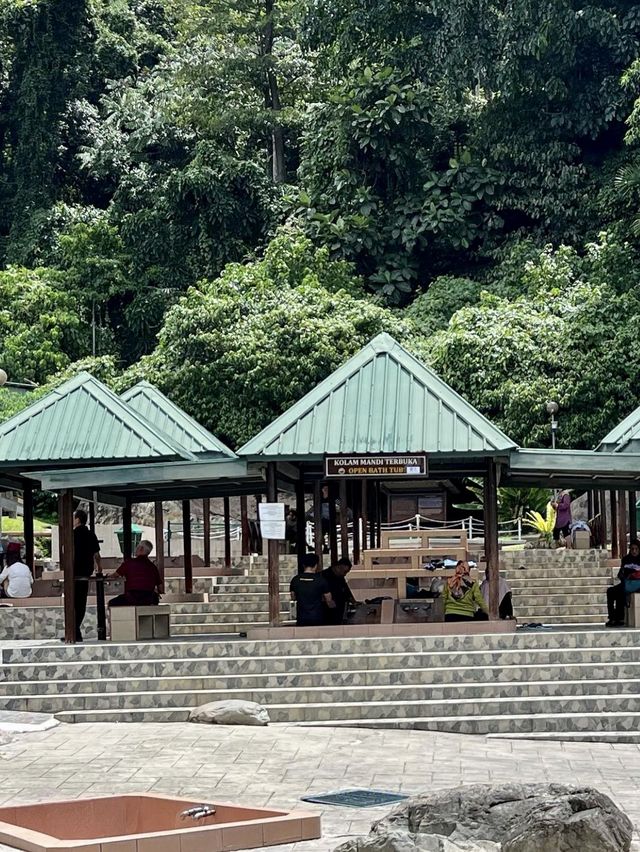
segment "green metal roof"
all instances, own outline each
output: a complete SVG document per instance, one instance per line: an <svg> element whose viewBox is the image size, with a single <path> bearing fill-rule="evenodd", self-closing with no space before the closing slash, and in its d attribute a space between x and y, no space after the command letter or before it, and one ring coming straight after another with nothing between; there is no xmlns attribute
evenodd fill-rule
<svg viewBox="0 0 640 852"><path fill-rule="evenodd" d="M388 334L380 334L355 355L240 449L237 454L251 458L292 459L317 458L327 453L424 452L434 454L487 454L510 451L516 444Z"/></svg>
<svg viewBox="0 0 640 852"><path fill-rule="evenodd" d="M503 469L500 484L518 487L533 487L568 488L586 490L593 488L617 488L631 490L637 490L640 484L640 455L616 452L584 450L526 448L514 450L510 453L509 464Z"/></svg>
<svg viewBox="0 0 640 852"><path fill-rule="evenodd" d="M127 461L191 459L192 455L172 439L144 421L142 417L99 381L86 372L82 372L0 425L0 466L26 469L36 467Z"/></svg>
<svg viewBox="0 0 640 852"><path fill-rule="evenodd" d="M599 451L626 452L637 452L638 443L640 442L640 407L638 407L625 418L604 437L595 450Z"/></svg>
<svg viewBox="0 0 640 852"><path fill-rule="evenodd" d="M121 399L131 408L138 412L144 420L172 438L178 444L195 454L210 457L222 455L231 458L237 458L232 450L220 441L149 382L142 381L121 395Z"/></svg>

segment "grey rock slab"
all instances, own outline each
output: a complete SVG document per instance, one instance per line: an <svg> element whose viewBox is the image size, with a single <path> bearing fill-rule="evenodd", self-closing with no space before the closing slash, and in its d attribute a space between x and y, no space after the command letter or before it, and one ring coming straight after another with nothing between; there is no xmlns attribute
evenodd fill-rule
<svg viewBox="0 0 640 852"><path fill-rule="evenodd" d="M208 724L231 725L264 726L268 725L270 720L267 710L261 705L251 701L232 699L206 703L190 712L189 721Z"/></svg>
<svg viewBox="0 0 640 852"><path fill-rule="evenodd" d="M612 852L630 852L633 824L609 797L591 787L572 787L559 784L504 784L500 785L473 785L454 788L404 802L372 827L372 835L398 831L421 836L444 836L457 843L465 841L498 843L502 852Z"/></svg>
<svg viewBox="0 0 640 852"><path fill-rule="evenodd" d="M44 731L57 726L61 723L53 715L46 713L39 713L23 711L0 711L0 734L5 733L24 733Z"/></svg>
<svg viewBox="0 0 640 852"><path fill-rule="evenodd" d="M350 840L338 847L334 852L500 852L500 845L489 841L480 841L476 842L468 840L454 841L447 837L439 835L431 835L413 834L405 831L392 830Z"/></svg>

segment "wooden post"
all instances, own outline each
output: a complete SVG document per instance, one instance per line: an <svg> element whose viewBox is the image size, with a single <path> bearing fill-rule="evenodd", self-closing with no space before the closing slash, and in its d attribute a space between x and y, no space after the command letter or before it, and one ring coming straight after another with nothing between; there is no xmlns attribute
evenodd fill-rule
<svg viewBox="0 0 640 852"><path fill-rule="evenodd" d="M358 565L360 561L360 487L358 481L352 484L352 518L353 564Z"/></svg>
<svg viewBox="0 0 640 852"><path fill-rule="evenodd" d="M156 547L156 561L162 584L164 588L165 567L164 558L164 530L163 507L162 501L154 501L154 508L155 533Z"/></svg>
<svg viewBox="0 0 640 852"><path fill-rule="evenodd" d="M616 559L620 558L618 533L617 512L617 504L615 491L610 491L609 494L610 509L611 515L611 558Z"/></svg>
<svg viewBox="0 0 640 852"><path fill-rule="evenodd" d="M251 538L248 517L248 503L246 495L241 495L240 500L241 530L241 552L242 556L246 556L250 555L251 549Z"/></svg>
<svg viewBox="0 0 640 852"><path fill-rule="evenodd" d="M362 519L362 543L361 541L362 550L366 550L368 545L367 537L368 533L368 495L367 480L363 478L361 485L361 492L360 511Z"/></svg>
<svg viewBox="0 0 640 852"><path fill-rule="evenodd" d="M340 531L341 543L340 552L341 558L349 558L349 552L348 519L348 510L347 481L343 477L339 483L340 515Z"/></svg>
<svg viewBox="0 0 640 852"><path fill-rule="evenodd" d="M230 569L231 565L231 544L230 521L230 500L228 496L223 497L224 529L224 561L225 569Z"/></svg>
<svg viewBox="0 0 640 852"><path fill-rule="evenodd" d="M329 511L329 544L331 565L337 564L338 556L337 527L336 505L335 507L336 499L335 486L333 482L328 482Z"/></svg>
<svg viewBox="0 0 640 852"><path fill-rule="evenodd" d="M211 562L211 521L210 498L203 498L202 502L203 520L203 558L205 566L210 566Z"/></svg>
<svg viewBox="0 0 640 852"><path fill-rule="evenodd" d="M376 545L379 549L381 545L381 528L382 520L381 489L380 482L376 481L375 485L376 491Z"/></svg>
<svg viewBox="0 0 640 852"><path fill-rule="evenodd" d="M324 544L322 530L322 482L317 479L314 483L314 542L315 552L319 559L320 568L322 568Z"/></svg>
<svg viewBox="0 0 640 852"><path fill-rule="evenodd" d="M190 500L182 500L182 507L183 545L183 549L185 592L187 594L191 594L193 590L192 550L191 531L191 521Z"/></svg>
<svg viewBox="0 0 640 852"><path fill-rule="evenodd" d="M630 541L637 540L637 533L638 535L637 526L636 505L637 497L635 491L629 491L628 496L628 500L629 504L628 508L629 520L629 535Z"/></svg>
<svg viewBox="0 0 640 852"><path fill-rule="evenodd" d="M587 493L587 520L590 520L593 516L594 512L593 511L594 505L593 494L593 490L588 490Z"/></svg>
<svg viewBox="0 0 640 852"><path fill-rule="evenodd" d="M33 486L28 483L24 485L23 496L23 518L24 530L25 552L25 561L33 573L34 570L35 545L34 536L33 492Z"/></svg>
<svg viewBox="0 0 640 852"><path fill-rule="evenodd" d="M126 559L132 557L132 506L128 501L123 509L123 557Z"/></svg>
<svg viewBox="0 0 640 852"><path fill-rule="evenodd" d="M60 567L63 573L64 581L64 641L71 644L75 643L76 630L75 621L75 582L74 559L73 508L73 496L72 491L67 489L60 492L58 501L59 535Z"/></svg>
<svg viewBox="0 0 640 852"><path fill-rule="evenodd" d="M95 503L92 499L89 503L89 528L91 532L95 533L95 526L96 520L95 522L96 512ZM95 491L94 494L95 497Z"/></svg>
<svg viewBox="0 0 640 852"><path fill-rule="evenodd" d="M497 479L495 462L491 458L488 462L487 472L484 482L484 522L485 532L484 536L485 554L489 577L489 601L490 619L497 620L499 615L499 557L497 491Z"/></svg>
<svg viewBox="0 0 640 852"><path fill-rule="evenodd" d="M620 557L623 557L627 552L627 496L625 491L617 491L618 507L618 539L619 543L618 547Z"/></svg>
<svg viewBox="0 0 640 852"><path fill-rule="evenodd" d="M371 491L369 530L369 537L370 549L376 548L377 508L377 497L378 499L376 485L374 482Z"/></svg>
<svg viewBox="0 0 640 852"><path fill-rule="evenodd" d="M299 569L302 567L302 559L306 552L306 522L305 515L306 511L305 498L305 485L302 471L300 471L300 478L296 484L296 547L297 561Z"/></svg>
<svg viewBox="0 0 640 852"><path fill-rule="evenodd" d="M259 551L259 555L264 555L264 546L263 541L260 530L259 511L259 507L262 500L262 495L258 494L260 495L256 495L256 520L257 528L259 536L258 542L257 551Z"/></svg>
<svg viewBox="0 0 640 852"><path fill-rule="evenodd" d="M280 588L279 565L279 541L268 539L268 585L269 607L269 622L271 626L278 626L280 618ZM277 487L277 468L275 462L268 462L267 467L267 502L276 503L278 498Z"/></svg>

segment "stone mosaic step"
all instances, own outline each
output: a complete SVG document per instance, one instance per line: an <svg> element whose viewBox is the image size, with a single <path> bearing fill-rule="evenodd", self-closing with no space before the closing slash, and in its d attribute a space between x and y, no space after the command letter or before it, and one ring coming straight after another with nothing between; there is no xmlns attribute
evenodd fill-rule
<svg viewBox="0 0 640 852"><path fill-rule="evenodd" d="M320 654L354 654L407 653L407 648L416 653L428 651L455 653L477 650L484 652L511 650L528 653L538 648L545 650L556 649L636 646L640 635L637 631L629 629L608 630L600 629L569 631L543 631L531 633L457 635L443 636L388 637L357 637L309 640L291 639L274 641L250 640L232 641L227 643L214 641L159 642L146 644L126 643L90 644L80 647L55 643L43 646L13 647L0 650L2 662L54 662L68 660L153 659L183 657L222 657L226 655L269 657L273 656L300 655L308 658Z"/></svg>
<svg viewBox="0 0 640 852"><path fill-rule="evenodd" d="M559 738L568 731L573 731L575 740L583 733L588 740L593 733L619 734L623 739L631 733L634 737L637 729L637 716L627 712L573 712L543 713L533 715L527 714L445 717L410 717L373 720L365 719L335 720L331 722L303 722L304 726L358 727L393 728L427 730L454 733L493 735L504 734L507 738L516 733L526 737L527 733L543 734L554 733L560 734Z"/></svg>
<svg viewBox="0 0 640 852"><path fill-rule="evenodd" d="M502 571L504 577L509 581L522 577L539 580L552 579L571 579L572 582L581 582L583 577L586 579L595 577L602 578L610 578L612 569L605 567L593 566L591 565L583 571L573 568L553 568L527 567L523 569L514 569Z"/></svg>
<svg viewBox="0 0 640 852"><path fill-rule="evenodd" d="M91 679L103 680L127 678L200 677L210 676L243 678L248 676L289 677L339 676L343 672L370 672L377 678L381 672L422 672L424 677L441 682L455 682L459 680L526 680L553 679L564 676L577 679L592 673L594 677L608 677L608 672L617 670L620 677L633 677L640 662L640 646L609 646L594 648L562 648L546 647L526 649L514 648L501 651L479 650L465 650L462 660L458 651L432 651L412 652L405 650L387 653L315 654L271 656L245 655L235 657L231 651L222 656L180 657L159 657L152 659L150 653L141 659L114 659L94 662L73 660L53 663L9 663L1 667L2 682L11 692L11 684L26 681L40 682ZM224 649L229 649L229 642L216 643Z"/></svg>
<svg viewBox="0 0 640 852"><path fill-rule="evenodd" d="M598 593L572 593L568 594L550 593L541 593L537 594L525 593L518 591L513 591L513 600L518 602L521 606L534 605L540 605L545 604L551 607L564 606L588 606L594 604L601 604L606 601L606 589L602 594Z"/></svg>
<svg viewBox="0 0 640 852"><path fill-rule="evenodd" d="M265 611L251 612L241 609L241 610L229 612L213 612L201 611L194 613L171 613L171 620L172 626L194 624L201 624L218 625L231 624L241 622L251 622L257 624L263 624L268 621L268 613ZM288 615L288 606L286 610L280 610Z"/></svg>
<svg viewBox="0 0 640 852"><path fill-rule="evenodd" d="M149 706L192 707L212 701L234 699L257 702L269 708L284 706L291 708L295 719L304 708L330 704L339 717L346 710L351 713L355 703L368 706L397 706L397 712L402 716L405 707L422 701L440 715L458 715L460 705L465 713L468 705L477 702L482 713L486 703L509 702L509 713L516 707L539 713L540 702L565 701L567 705L584 701L586 710L596 701L605 701L608 706L629 697L637 703L640 692L640 681L636 679L607 680L555 681L500 683L413 684L322 686L318 687L222 688L195 688L184 682L174 689L157 690L153 683L144 690L145 681L140 681L137 688L126 689L126 681L120 690L3 695L3 708L7 710L46 713L54 713L68 708L70 701L76 709L140 708ZM444 709L443 702L455 705ZM287 721L290 716L285 717L273 720Z"/></svg>

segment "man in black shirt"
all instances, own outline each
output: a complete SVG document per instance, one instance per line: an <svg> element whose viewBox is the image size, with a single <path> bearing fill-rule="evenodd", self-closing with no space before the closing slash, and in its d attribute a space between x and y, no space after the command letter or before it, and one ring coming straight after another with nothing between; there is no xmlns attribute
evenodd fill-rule
<svg viewBox="0 0 640 852"><path fill-rule="evenodd" d="M100 571L101 567L99 545L97 538L93 532L87 528L87 513L81 509L74 511L74 598L75 620L76 642L83 642L81 627L86 611L89 583L89 577L93 574L94 566Z"/></svg>
<svg viewBox="0 0 640 852"><path fill-rule="evenodd" d="M328 584L322 574L317 573L319 561L317 554L310 553L304 555L302 562L303 571L295 576L291 581L290 586L291 599L297 603L297 626L318 626L324 624L324 607L335 608Z"/></svg>
<svg viewBox="0 0 640 852"><path fill-rule="evenodd" d="M630 544L629 553L622 558L618 577L620 583L607 589L608 620L606 626L612 627L625 626L624 613L626 601L625 583L636 571L640 573L640 542L633 540Z"/></svg>
<svg viewBox="0 0 640 852"><path fill-rule="evenodd" d="M346 580L346 575L351 571L352 563L348 558L343 557L336 563L323 571L322 575L326 580L335 604L334 608L325 607L324 611L325 623L333 625L343 623L347 604L350 603L354 605L357 603Z"/></svg>

